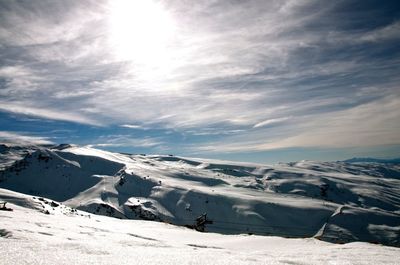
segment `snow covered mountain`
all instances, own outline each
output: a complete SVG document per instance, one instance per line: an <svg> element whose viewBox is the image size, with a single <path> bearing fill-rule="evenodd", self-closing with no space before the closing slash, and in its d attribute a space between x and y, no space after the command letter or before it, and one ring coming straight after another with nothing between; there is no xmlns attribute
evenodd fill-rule
<svg viewBox="0 0 400 265"><path fill-rule="evenodd" d="M239 234L243 233L289 237L314 237L327 241L341 243L356 241L373 242L400 247L400 165L394 164L301 161L296 163L283 163L272 166L160 155L133 155L108 152L87 147L64 145L52 147L24 147L0 145L0 188L30 195L44 197L72 208L100 215L106 215L124 219L137 219L152 220L225 234ZM0 192L0 200L7 201L7 197Z"/></svg>
<svg viewBox="0 0 400 265"><path fill-rule="evenodd" d="M386 159L375 158L363 157L355 157L350 159L344 160L344 162L353 163L362 163L366 162L373 163L385 163L400 164L400 158Z"/></svg>

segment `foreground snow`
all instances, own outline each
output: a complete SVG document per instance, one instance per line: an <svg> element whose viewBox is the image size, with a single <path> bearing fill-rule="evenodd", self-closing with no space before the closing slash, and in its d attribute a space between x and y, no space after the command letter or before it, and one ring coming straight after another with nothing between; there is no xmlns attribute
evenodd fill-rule
<svg viewBox="0 0 400 265"><path fill-rule="evenodd" d="M33 197L0 188L0 200L8 202L7 206L14 211L0 211L0 264L155 264L317 264L400 264L398 260L400 253L399 249L366 243L331 244L314 239L288 239L268 236L224 235L213 233L201 233L192 230L163 223L137 220L123 220L76 211L62 205L55 204L51 205L53 201L43 198Z"/></svg>

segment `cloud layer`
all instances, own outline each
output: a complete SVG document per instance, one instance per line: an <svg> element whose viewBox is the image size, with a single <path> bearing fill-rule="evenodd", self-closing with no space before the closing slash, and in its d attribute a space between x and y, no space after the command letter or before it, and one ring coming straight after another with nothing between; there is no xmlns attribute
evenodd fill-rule
<svg viewBox="0 0 400 265"><path fill-rule="evenodd" d="M12 132L6 131L0 131L0 135L1 143L11 144L26 145L39 145L54 144L54 142L50 140L50 139L46 137L36 136L26 135L22 135L19 133Z"/></svg>
<svg viewBox="0 0 400 265"><path fill-rule="evenodd" d="M134 52L124 57L113 39L113 3L120 1L3 1L0 5L0 110L4 112L103 127L112 126L146 131L152 129L176 132L191 140L184 143L158 136L151 139L134 137L99 138L99 145L164 146L182 144L181 149L193 152L223 152L256 151L290 147L319 146L336 147L399 144L400 125L400 47L400 9L396 1L387 1L385 5L374 1L344 1L324 2L311 0L251 1L153 1L159 12L163 12L173 26L158 44L149 42L160 41L157 21L144 20L139 33L121 25L120 41L145 43L133 46Z"/></svg>

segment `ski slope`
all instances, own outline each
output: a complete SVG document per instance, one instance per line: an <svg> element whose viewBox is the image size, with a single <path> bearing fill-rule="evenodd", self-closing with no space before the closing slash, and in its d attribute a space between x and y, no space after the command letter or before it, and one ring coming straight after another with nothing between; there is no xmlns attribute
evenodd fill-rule
<svg viewBox="0 0 400 265"><path fill-rule="evenodd" d="M298 238L317 238L328 242L343 243L361 241L396 246L400 246L400 168L398 164L327 162L302 161L295 163L283 163L269 166L254 164L159 155L133 155L114 153L86 147L64 145L55 147L2 147L2 157L6 161L0 174L0 188L50 199L64 204L69 207L91 213L125 219L151 220L183 226L196 227L198 217L206 213L207 222L203 227L205 231L232 235L249 234Z"/></svg>

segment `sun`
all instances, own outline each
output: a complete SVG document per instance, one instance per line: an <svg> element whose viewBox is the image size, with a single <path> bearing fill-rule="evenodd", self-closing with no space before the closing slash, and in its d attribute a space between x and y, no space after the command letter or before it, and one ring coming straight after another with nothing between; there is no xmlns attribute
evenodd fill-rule
<svg viewBox="0 0 400 265"><path fill-rule="evenodd" d="M109 43L112 49L112 53L116 56L118 60L131 61L137 64L154 65L159 64L165 61L165 56L168 55L169 44L174 35L175 25L171 16L159 2L154 2L150 0L114 0L110 2L109 17Z"/></svg>

